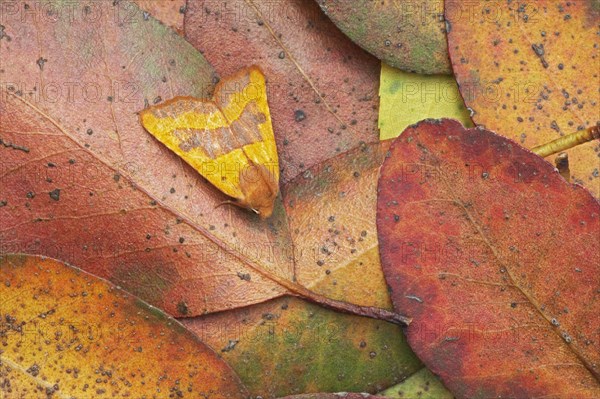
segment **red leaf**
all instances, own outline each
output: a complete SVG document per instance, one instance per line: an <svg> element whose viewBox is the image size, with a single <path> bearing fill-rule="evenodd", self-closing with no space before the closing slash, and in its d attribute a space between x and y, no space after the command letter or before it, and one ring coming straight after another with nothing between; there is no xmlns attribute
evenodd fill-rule
<svg viewBox="0 0 600 399"><path fill-rule="evenodd" d="M184 24L186 37L206 58L222 76L227 76L251 64L259 65L267 79L268 95L273 125L279 151L283 182L287 182L311 166L356 146L361 142L378 142L377 116L378 110L379 61L352 43L321 11L316 3L303 0L267 1L207 1L193 0L189 2Z"/></svg>
<svg viewBox="0 0 600 399"><path fill-rule="evenodd" d="M395 308L412 316L414 321L407 329L409 343L424 362L459 397L535 397L539 396L591 398L600 397L600 277L600 204L583 187L567 184L546 161L507 139L482 129L465 129L455 121L446 120L441 122L424 122L406 130L392 146L380 176L377 220L382 263Z"/></svg>

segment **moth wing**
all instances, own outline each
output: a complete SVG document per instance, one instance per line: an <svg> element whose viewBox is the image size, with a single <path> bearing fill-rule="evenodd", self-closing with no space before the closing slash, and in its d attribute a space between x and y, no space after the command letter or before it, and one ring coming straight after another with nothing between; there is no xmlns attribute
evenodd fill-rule
<svg viewBox="0 0 600 399"><path fill-rule="evenodd" d="M190 97L177 97L160 105L151 107L140 112L140 120L145 129L167 147L179 156L209 181L227 195L240 200L244 200L244 196L240 187L239 178L239 167L248 163L246 156L241 150L227 120L217 105L209 100L200 100Z"/></svg>
<svg viewBox="0 0 600 399"><path fill-rule="evenodd" d="M234 136L239 140L244 153L254 165L262 165L268 171L267 182L271 191L276 195L279 189L279 166L276 145L267 98L266 84L264 76L260 69L255 65L240 71L236 74L220 81L215 90L214 101L230 124Z"/></svg>

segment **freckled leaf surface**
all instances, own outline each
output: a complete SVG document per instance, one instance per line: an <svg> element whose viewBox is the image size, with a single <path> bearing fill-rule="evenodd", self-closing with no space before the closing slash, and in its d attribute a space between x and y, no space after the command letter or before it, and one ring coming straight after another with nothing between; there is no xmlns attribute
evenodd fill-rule
<svg viewBox="0 0 600 399"><path fill-rule="evenodd" d="M149 17L147 22L139 9L132 24L114 24L110 19L95 27L78 21L36 26L8 19L1 42L2 82L22 82L21 87L2 89L0 136L7 146L0 146L2 164L0 192L0 239L3 251L43 254L79 265L177 316L190 317L205 313L244 307L254 315L249 323L262 323L264 308L248 306L277 297L287 292L270 277L296 281L323 294L365 305L390 306L379 266L374 220L376 172L382 159L381 149L374 155L359 147L355 164L351 155L328 172L303 171L294 185L282 187L285 198L296 199L297 205L278 203L274 216L264 222L243 209L215 206L227 198L141 129L136 112L144 107L145 98L151 103L179 95L209 96L212 71L199 54L176 35ZM322 356L320 344L309 334L295 338L279 337L275 350L267 334L222 353L228 356L249 345L233 366L254 383L253 389L289 394L299 386L315 392L346 390L351 381L356 390L376 392L399 381L422 366L402 341L399 329L389 324L339 314L293 299L300 305L288 323L302 326L314 315L314 334L321 334L323 326L336 329L338 319L345 323L334 341L326 340L329 356ZM80 97L36 98L34 89L39 82L71 83L75 78L86 84L98 82L103 95L96 100ZM284 360L287 354L301 357L296 344L300 340L310 349L300 365L306 372L303 378L289 379L290 373L278 372L274 379L262 371L275 355ZM211 345L218 350L228 347L230 338L235 339L238 325L226 322ZM110 76L113 82L133 82L138 89L131 102L120 91L110 92ZM329 371L321 377L311 374L307 361L318 362L320 369ZM43 70L36 64L38 48L44 51ZM355 280L373 275L373 280L357 285ZM356 370L355 359L369 360ZM345 359L327 365L341 353ZM341 238L336 238L339 248L333 245L336 229ZM228 311L217 314L228 322ZM231 321L244 313L235 311ZM295 368L290 357L288 371ZM103 96L112 92L112 102ZM12 63L3 62L9 54Z"/></svg>
<svg viewBox="0 0 600 399"><path fill-rule="evenodd" d="M427 369L424 368L400 383L383 391L378 393L378 395L388 398L395 399L415 398L424 399L454 399L454 395L444 387L440 380Z"/></svg>
<svg viewBox="0 0 600 399"><path fill-rule="evenodd" d="M262 1L251 0L207 1L192 0L188 2L185 24L185 36L206 58L222 76L231 75L241 68L254 64L258 65L266 75L268 96L274 131L279 154L282 180L288 181L313 165L353 148L359 143L377 141L378 83L379 62L350 41L335 26L321 11L316 3L304 0Z"/></svg>
<svg viewBox="0 0 600 399"><path fill-rule="evenodd" d="M295 298L281 298L255 306L182 321L213 348L219 350L240 376L253 395L272 397L311 392L365 391L374 393L393 385L423 367L408 347L399 328L389 323L337 313ZM282 190L291 233L293 238L297 282L328 297L358 304L391 308L379 260L375 216L377 175L390 143L360 146L310 169L284 186Z"/></svg>
<svg viewBox="0 0 600 399"><path fill-rule="evenodd" d="M358 393L340 392L338 393L322 393L306 394L287 396L280 399L383 399L383 397L365 394L366 393Z"/></svg>
<svg viewBox="0 0 600 399"><path fill-rule="evenodd" d="M144 14L132 3L101 3L104 14L95 24L81 19L69 20L67 11L58 3L53 3L57 20L52 23L32 24L18 17L6 18L0 46L0 78L2 82L0 137L5 145L0 146L0 226L0 240L5 251L34 253L53 257L76 264L95 274L106 278L174 315L188 316L247 305L280 295L284 289L248 269L250 263L280 276L291 278L291 261L272 249L290 246L281 204L277 216L264 224L244 211L225 206L214 208L227 198L143 129L136 114L146 104L179 95L207 96L212 86L212 69L196 50L175 33ZM84 4L76 7L78 15L85 15ZM252 273L251 283L238 276ZM112 18L115 13L125 19L119 23Z"/></svg>
<svg viewBox="0 0 600 399"><path fill-rule="evenodd" d="M0 356L0 396L8 398L170 397L241 398L247 397L247 393L237 377L222 359L174 319L105 281L52 259L25 255L3 255L0 259L0 317L0 342L2 349Z"/></svg>
<svg viewBox="0 0 600 399"><path fill-rule="evenodd" d="M416 2L397 0L374 1L366 0L353 1L335 0L317 0L322 9L342 31L360 46L386 63L401 70L423 74L451 74L451 69L447 47L443 12L444 4L442 0L431 0Z"/></svg>
<svg viewBox="0 0 600 399"><path fill-rule="evenodd" d="M594 125L600 120L599 64L600 60L600 37L597 32L600 21L600 3L594 0L562 1L475 2L467 4L451 0L446 2L446 16L451 26L448 37L450 54L455 75L467 106L474 110L473 120L477 124L485 126L530 148ZM600 195L600 143L596 141L579 146L568 151L572 179L590 189L596 196Z"/></svg>
<svg viewBox="0 0 600 399"><path fill-rule="evenodd" d="M586 189L568 183L546 162L508 139L485 130L464 128L455 121L445 120L441 122L423 122L405 131L394 143L382 167L379 185L377 224L383 268L395 308L413 317L413 322L407 329L408 341L417 354L457 397L539 397L543 396L593 398L600 396L600 355L598 338L600 331L600 204Z"/></svg>
<svg viewBox="0 0 600 399"><path fill-rule="evenodd" d="M164 24L171 27L183 35L183 26L186 0L164 0L160 1L152 0L135 0L135 3L143 10L148 12L155 18Z"/></svg>

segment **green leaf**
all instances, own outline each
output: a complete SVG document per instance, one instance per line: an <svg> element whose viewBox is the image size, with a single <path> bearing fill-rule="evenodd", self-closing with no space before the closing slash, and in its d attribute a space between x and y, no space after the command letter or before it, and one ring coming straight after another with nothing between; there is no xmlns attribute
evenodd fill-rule
<svg viewBox="0 0 600 399"><path fill-rule="evenodd" d="M378 395L395 399L415 398L424 399L453 399L454 397L443 385L436 376L427 369L425 367L411 376L401 383L379 393Z"/></svg>
<svg viewBox="0 0 600 399"><path fill-rule="evenodd" d="M382 63L379 94L380 98L379 118L380 140L396 137L407 127L421 120L431 118L455 118L468 128L473 126L468 111L458 90L456 82L452 76L434 75L421 75L401 71Z"/></svg>

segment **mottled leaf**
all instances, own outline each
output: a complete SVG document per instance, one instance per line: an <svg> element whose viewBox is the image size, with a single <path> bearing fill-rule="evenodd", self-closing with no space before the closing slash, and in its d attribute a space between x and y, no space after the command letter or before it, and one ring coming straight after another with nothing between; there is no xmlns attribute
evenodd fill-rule
<svg viewBox="0 0 600 399"><path fill-rule="evenodd" d="M482 129L466 129L454 120L421 123L408 129L395 141L382 168L379 183L377 222L383 269L395 308L412 316L414 321L406 330L409 343L417 354L457 397L558 397L596 398L600 396L600 219L600 204L585 188L567 183L550 164L512 141Z"/></svg>
<svg viewBox="0 0 600 399"><path fill-rule="evenodd" d="M0 342L2 349L0 356L0 398L86 398L112 397L247 398L247 392L237 377L221 358L175 320L120 289L96 277L52 259L25 255L2 255L0 259Z"/></svg>
<svg viewBox="0 0 600 399"><path fill-rule="evenodd" d="M0 45L12 62L0 69L1 82L22 82L2 88L0 137L5 145L1 146L0 231L1 250L48 255L83 266L89 271L106 278L174 315L191 317L199 314L244 307L274 298L294 289L307 287L322 294L364 305L391 307L378 261L374 220L376 174L384 153L362 146L338 168L328 169L326 163L318 167L324 171L320 179L312 179L317 171L305 169L297 179L296 195L293 186L282 186L284 198L295 199L300 205L277 203L274 215L265 222L243 210L226 206L214 208L226 198L142 129L135 112L143 108L145 98L150 104L177 95L210 96L212 70L199 55L179 37L139 11L130 24L104 20L95 25L76 20L37 26L9 18ZM345 321L344 330L328 349L330 354L345 353L348 359L371 358L369 347L377 354L364 368L364 378L342 379L333 370L340 367L351 377L354 362L333 363L325 377L310 386L313 391L345 390L342 384L352 381L357 390L377 391L402 380L421 366L402 340L398 327L385 323L343 315L295 300L302 305L293 319L302 323L314 313L324 320L316 325L336 325L337 317ZM88 85L97 84L103 95L95 99L59 96L52 101L45 96L35 97L40 80L63 85L75 81ZM280 373L272 380L268 376L254 382L261 389L288 393L295 388L289 374ZM130 99L118 91L111 92L108 78L130 82L141 90ZM256 371L271 363L273 350L257 339L257 348L262 344L266 351L246 354L265 363L252 365ZM218 351L229 346L230 329L217 332L222 341L209 343ZM284 340L280 352L298 354L297 346ZM361 349L356 341L352 331L360 331L367 345ZM47 61L36 64L39 39ZM122 2L106 6L130 11L130 4ZM355 280L373 275L373 280L358 287ZM327 369L328 358L318 358L321 369ZM337 230L340 235L338 248L332 245ZM307 386L308 374L296 386ZM234 368L250 367L240 361ZM317 346L306 353L320 353ZM354 201L354 211L347 205L350 200ZM307 335L304 342L314 344ZM345 352L335 348L354 348Z"/></svg>
<svg viewBox="0 0 600 399"><path fill-rule="evenodd" d="M380 100L379 117L380 139L384 140L396 137L410 125L429 118L450 118L457 119L467 126L472 124L469 114L460 95L455 79L450 76L433 76L419 75L401 71L382 63L379 92Z"/></svg>
<svg viewBox="0 0 600 399"><path fill-rule="evenodd" d="M371 395L364 393L357 393L341 392L336 393L326 393L304 394L283 397L282 399L383 399L382 397Z"/></svg>
<svg viewBox="0 0 600 399"><path fill-rule="evenodd" d="M69 4L49 3L56 18L39 24L31 24L16 14L5 17L1 49L1 112L0 137L5 145L0 146L0 223L0 240L3 252L24 252L50 256L79 265L92 273L108 279L147 301L174 315L188 316L242 306L272 298L284 292L281 287L253 272L248 266L259 264L261 269L288 278L292 278L292 263L283 250L290 244L281 204L270 223L262 223L244 211L228 207L214 208L227 198L144 130L136 114L147 101L154 103L176 95L208 96L212 86L212 69L196 50L175 33L144 14L132 3L98 3L90 12L105 12L92 22L82 17L71 22L68 11ZM85 15L85 5L75 6L77 16ZM238 276L252 274L251 283ZM113 20L112 15L120 15L122 20Z"/></svg>
<svg viewBox="0 0 600 399"><path fill-rule="evenodd" d="M552 0L507 2L460 2L448 0L446 4L446 17L449 23L449 48L455 75L466 103L473 111L473 121L514 140L529 148L546 143L563 135L575 132L597 124L600 120L599 61L600 55L598 29L600 22L600 4L597 0L561 1ZM600 195L600 175L599 171L600 143L596 141L568 150L572 179L590 189L596 196Z"/></svg>
<svg viewBox="0 0 600 399"><path fill-rule="evenodd" d="M444 17L444 2L440 0L413 1L397 0L374 1L366 0L351 1L337 0L317 0L322 9L343 32L359 45L389 65L405 71L426 74L450 74L451 70L446 41Z"/></svg>
<svg viewBox="0 0 600 399"><path fill-rule="evenodd" d="M184 320L184 324L215 349L219 349L254 395L271 398L285 395L313 392L359 391L377 392L401 381L423 367L408 348L399 327L380 321L336 313L294 298L283 298L247 308ZM376 187L379 168L385 156L389 142L361 147L315 166L283 187L284 201L294 245L292 250L296 261L296 280L316 292L333 298L363 305L391 308L379 260L375 221Z"/></svg>
<svg viewBox="0 0 600 399"><path fill-rule="evenodd" d="M186 11L186 0L159 0L161 1L153 0L135 0L135 2L139 8L147 12L162 23L175 29L178 33L183 34L183 29L184 15Z"/></svg>
<svg viewBox="0 0 600 399"><path fill-rule="evenodd" d="M431 373L428 369L424 368L419 371L400 383L377 394L387 398L398 399L453 399L454 397L443 385L436 376Z"/></svg>
<svg viewBox="0 0 600 399"><path fill-rule="evenodd" d="M280 160L282 180L287 182L311 166L354 147L361 142L377 142L378 80L379 62L348 40L320 10L316 3L303 0L258 1L252 0L190 0L185 20L186 37L206 58L222 76L230 75L242 68L254 64L258 65L266 75L270 109Z"/></svg>

